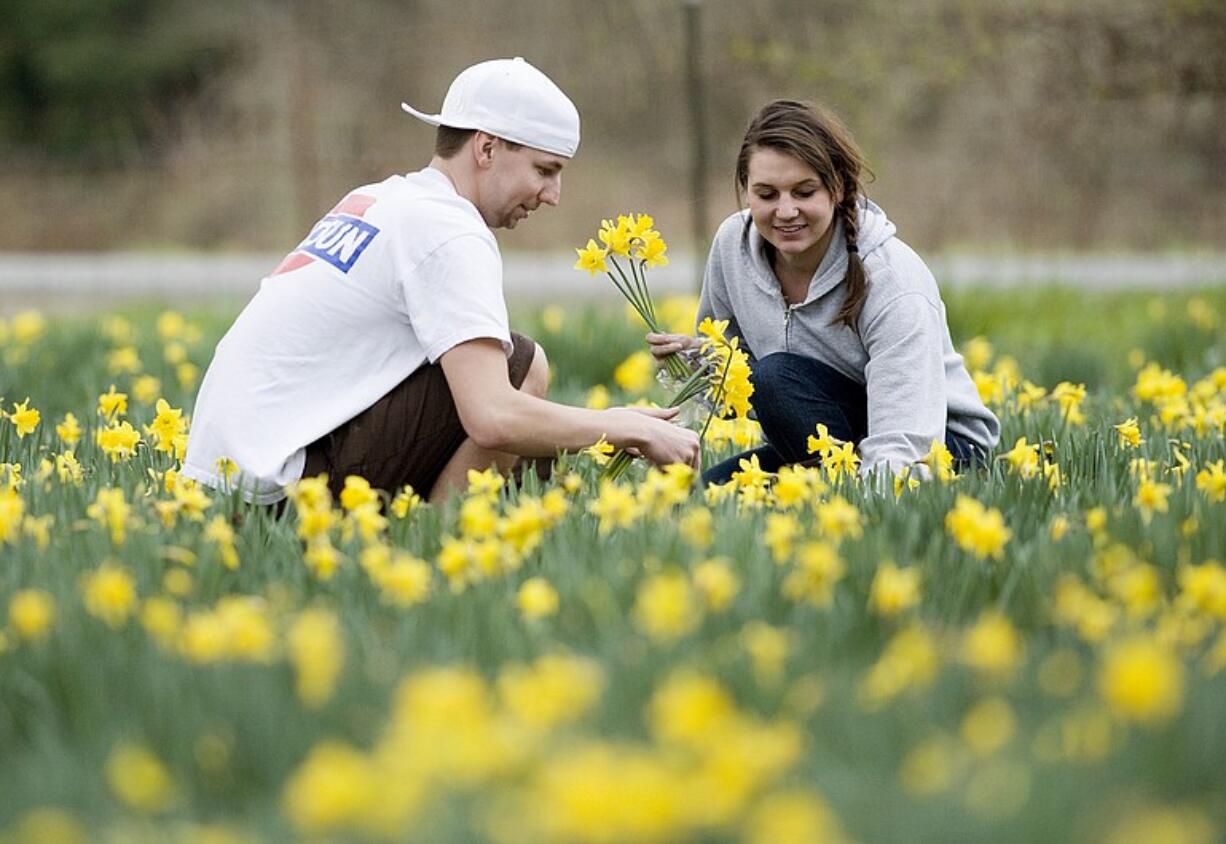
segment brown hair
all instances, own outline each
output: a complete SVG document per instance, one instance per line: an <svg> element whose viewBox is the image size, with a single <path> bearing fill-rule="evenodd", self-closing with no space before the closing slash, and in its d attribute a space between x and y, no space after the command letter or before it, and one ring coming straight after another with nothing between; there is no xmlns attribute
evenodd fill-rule
<svg viewBox="0 0 1226 844"><path fill-rule="evenodd" d="M476 130L464 129L441 125L437 127L434 154L440 158L445 159L453 158L470 138L475 134ZM506 147L514 151L521 148L520 144L500 138Z"/></svg>
<svg viewBox="0 0 1226 844"><path fill-rule="evenodd" d="M737 160L735 177L738 202L743 203L748 183L749 160L756 149L766 147L797 158L816 172L824 188L839 200L835 213L843 222L848 254L846 299L832 324L843 323L854 330L866 297L868 281L858 249L858 203L864 190L861 178L862 170L871 174L858 147L848 131L834 115L813 104L795 100L779 99L766 104L752 119L745 134Z"/></svg>

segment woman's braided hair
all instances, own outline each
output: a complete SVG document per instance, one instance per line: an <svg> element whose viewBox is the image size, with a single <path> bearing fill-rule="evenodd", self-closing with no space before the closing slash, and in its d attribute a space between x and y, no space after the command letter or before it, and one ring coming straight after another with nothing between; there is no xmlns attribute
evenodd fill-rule
<svg viewBox="0 0 1226 844"><path fill-rule="evenodd" d="M793 156L812 168L817 174L824 188L837 198L836 213L843 223L848 255L845 301L831 324L844 324L854 330L866 297L868 282L858 248L858 201L864 192L861 171L869 173L860 150L848 131L834 115L813 104L797 100L779 99L766 104L749 123L738 157L735 175L738 201L743 203L748 184L749 160L756 149L766 147Z"/></svg>

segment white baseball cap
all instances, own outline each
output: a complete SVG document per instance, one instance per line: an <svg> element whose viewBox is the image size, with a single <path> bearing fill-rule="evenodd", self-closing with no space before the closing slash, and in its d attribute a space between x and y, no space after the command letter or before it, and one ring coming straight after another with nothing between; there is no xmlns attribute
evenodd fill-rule
<svg viewBox="0 0 1226 844"><path fill-rule="evenodd" d="M466 69L455 78L445 97L440 114L430 116L402 102L402 110L431 125L483 131L507 140L570 158L577 152L580 136L579 115L572 101L543 73L520 57L481 62Z"/></svg>

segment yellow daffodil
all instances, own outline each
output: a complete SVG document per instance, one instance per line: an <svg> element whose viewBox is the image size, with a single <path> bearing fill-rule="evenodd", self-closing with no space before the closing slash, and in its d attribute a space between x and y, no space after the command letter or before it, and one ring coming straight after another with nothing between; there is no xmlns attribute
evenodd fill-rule
<svg viewBox="0 0 1226 844"><path fill-rule="evenodd" d="M597 246L593 239L589 239L587 245L582 249L576 248L578 259L574 265L575 270L585 270L591 275L601 272L606 273L610 271L605 259L608 254L607 250Z"/></svg>
<svg viewBox="0 0 1226 844"><path fill-rule="evenodd" d="M21 439L35 431L41 419L40 411L28 407L30 399L26 398L23 402L15 403L13 411L8 414L9 421L14 425L18 438Z"/></svg>

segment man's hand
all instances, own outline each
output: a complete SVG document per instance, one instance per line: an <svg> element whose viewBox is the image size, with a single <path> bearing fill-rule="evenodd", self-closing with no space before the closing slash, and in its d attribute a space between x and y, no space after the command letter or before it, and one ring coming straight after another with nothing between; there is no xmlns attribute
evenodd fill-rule
<svg viewBox="0 0 1226 844"><path fill-rule="evenodd" d="M678 463L689 465L697 471L701 471L701 451L699 438L696 432L671 423L678 413L680 408L623 407L607 410L611 414L636 414L647 419L628 420L631 425L645 426L639 438L642 444L628 450L659 465Z"/></svg>
<svg viewBox="0 0 1226 844"><path fill-rule="evenodd" d="M505 355L497 341L483 338L461 343L441 356L440 362L464 429L472 441L481 448L527 456L551 456L558 449L577 451L605 436L613 445L633 450L657 464L682 463L698 468L701 462L698 434L670 423L678 409L644 408L620 408L597 410L565 406L523 393L510 385Z"/></svg>

